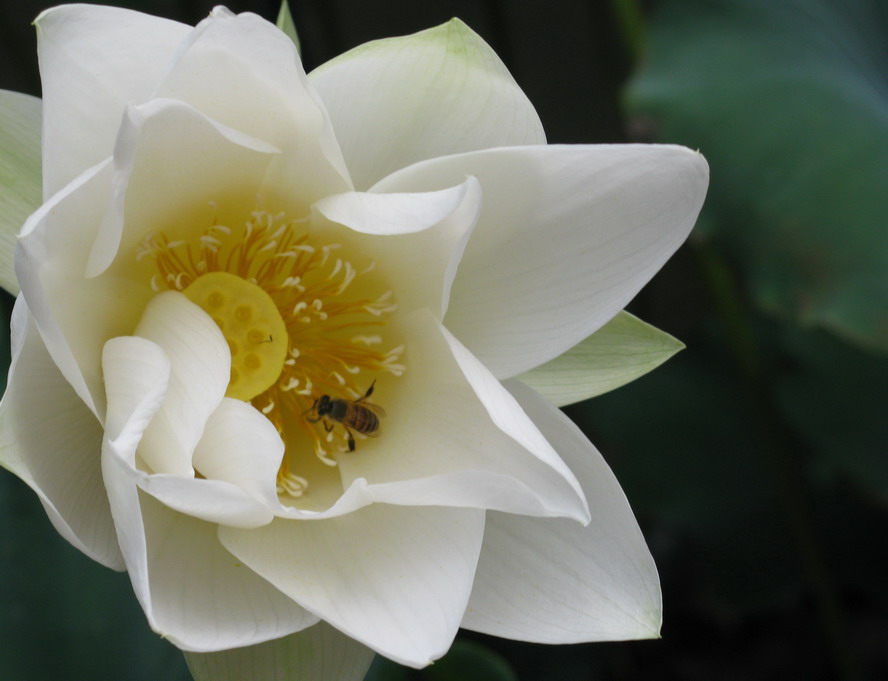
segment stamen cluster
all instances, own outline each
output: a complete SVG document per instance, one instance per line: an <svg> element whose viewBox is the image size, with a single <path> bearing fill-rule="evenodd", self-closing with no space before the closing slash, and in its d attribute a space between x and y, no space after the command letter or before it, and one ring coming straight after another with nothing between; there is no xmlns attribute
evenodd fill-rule
<svg viewBox="0 0 888 681"><path fill-rule="evenodd" d="M255 210L241 228L213 223L194 241L170 240L162 231L150 235L139 250L137 258L153 257L157 272L151 279L152 289L183 291L204 274L225 271L258 286L270 296L286 325L289 345L280 375L271 387L249 401L273 423L286 442L286 452L278 476L278 493L296 497L304 495L309 481L294 472L299 468L297 460L307 434L317 457L326 464L335 467L334 453L347 450L344 430L310 417L313 405L321 395L358 400L380 373L399 377L404 371L402 343L386 349L389 333L387 317L397 309L393 293L373 274L375 262L368 262L360 269L344 257L342 243L315 244L308 234L307 220L287 221L284 215Z"/></svg>

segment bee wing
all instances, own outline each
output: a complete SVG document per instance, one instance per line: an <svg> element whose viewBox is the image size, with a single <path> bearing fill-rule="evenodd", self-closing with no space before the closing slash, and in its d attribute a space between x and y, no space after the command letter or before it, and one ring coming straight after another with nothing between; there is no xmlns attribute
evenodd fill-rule
<svg viewBox="0 0 888 681"><path fill-rule="evenodd" d="M375 414L376 416L381 418L387 415L385 410L380 406L376 404L364 401L359 403L359 404Z"/></svg>

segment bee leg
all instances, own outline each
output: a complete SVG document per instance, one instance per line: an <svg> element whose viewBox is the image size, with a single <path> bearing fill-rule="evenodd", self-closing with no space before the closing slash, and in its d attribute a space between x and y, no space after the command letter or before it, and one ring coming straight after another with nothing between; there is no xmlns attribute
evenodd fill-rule
<svg viewBox="0 0 888 681"><path fill-rule="evenodd" d="M354 437L351 431L347 427L343 426L345 429L348 436L347 443L349 453L354 452L356 446Z"/></svg>
<svg viewBox="0 0 888 681"><path fill-rule="evenodd" d="M370 396L373 392L375 384L375 378L371 383L369 387L363 396L359 398L356 402L360 402L364 400Z"/></svg>
<svg viewBox="0 0 888 681"><path fill-rule="evenodd" d="M334 424L331 423L324 419L323 424L326 432L329 433L333 430Z"/></svg>

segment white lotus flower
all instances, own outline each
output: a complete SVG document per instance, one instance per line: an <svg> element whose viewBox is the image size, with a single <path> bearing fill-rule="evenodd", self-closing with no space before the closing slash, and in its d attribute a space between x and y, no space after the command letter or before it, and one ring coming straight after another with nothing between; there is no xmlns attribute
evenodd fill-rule
<svg viewBox="0 0 888 681"><path fill-rule="evenodd" d="M260 17L217 9L195 28L121 9L73 4L49 10L37 19L43 92L43 204L27 221L19 237L14 267L21 290L13 318L13 362L0 413L0 460L37 491L54 525L72 544L108 567L127 570L151 626L186 652L198 678L256 678L284 660L307 679L361 678L374 651L407 665L422 666L446 653L458 627L512 638L553 643L657 636L661 619L657 572L625 498L599 453L535 386L560 402L588 396L581 379L605 364L577 360L598 351L595 340L578 345L619 312L688 235L703 201L709 172L700 154L670 146L547 146L536 112L489 47L458 20L412 36L366 44L305 76L292 41ZM640 330L640 324L622 314L617 322ZM618 383L605 371L598 383Z"/></svg>

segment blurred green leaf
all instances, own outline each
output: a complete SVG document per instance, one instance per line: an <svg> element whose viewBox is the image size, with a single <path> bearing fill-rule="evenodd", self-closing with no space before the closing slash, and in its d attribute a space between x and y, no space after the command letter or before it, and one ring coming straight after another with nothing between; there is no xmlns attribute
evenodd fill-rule
<svg viewBox="0 0 888 681"><path fill-rule="evenodd" d="M824 333L809 333L787 329L783 338L783 349L793 357L796 366L776 384L781 407L788 421L806 440L816 455L815 470L822 482L832 482L837 478L852 482L856 487L885 503L888 499L888 421L885 414L888 403L888 358L851 347Z"/></svg>
<svg viewBox="0 0 888 681"><path fill-rule="evenodd" d="M365 681L517 681L517 676L503 656L478 642L458 638L445 656L430 666L420 671L411 670L387 659L377 656L369 671Z"/></svg>
<svg viewBox="0 0 888 681"><path fill-rule="evenodd" d="M679 570L695 581L694 589L708 589L738 612L756 612L798 591L799 568L773 473L768 435L759 419L755 402L723 355L695 344L693 352L684 353L652 374L621 389L565 410L591 437L611 465L637 515L652 522L670 538L671 547L685 550ZM660 554L657 564L668 573L668 560Z"/></svg>
<svg viewBox="0 0 888 681"><path fill-rule="evenodd" d="M756 422L754 412L743 390L720 357L697 347L694 353L684 353L648 377L590 401L566 408L565 412L592 438L614 470L635 510L681 531L700 532L719 531L724 524L736 525L767 503L775 491L769 487L768 469L761 452L766 448L766 436Z"/></svg>
<svg viewBox="0 0 888 681"><path fill-rule="evenodd" d="M109 570L93 562L64 541L51 526L36 497L25 485L5 471L0 470L0 642L0 677L4 681L40 681L44 679L64 679L68 681L191 681L180 651L150 631L134 595L127 575Z"/></svg>
<svg viewBox="0 0 888 681"><path fill-rule="evenodd" d="M11 317L15 301L13 297L7 293L0 291L0 396L5 392L9 365L11 357L10 336L10 327Z"/></svg>
<svg viewBox="0 0 888 681"><path fill-rule="evenodd" d="M665 0L651 20L646 65L629 90L629 104L639 123L653 122L658 139L698 147L710 161L713 179L707 204L717 240L738 256L758 306L806 325L820 325L863 345L888 352L888 193L888 2L872 0Z"/></svg>
<svg viewBox="0 0 888 681"><path fill-rule="evenodd" d="M440 660L423 671L418 677L424 681L517 681L517 676L503 657L480 643L467 640L456 640L450 651Z"/></svg>
<svg viewBox="0 0 888 681"><path fill-rule="evenodd" d="M407 681L410 673L409 669L394 662L380 656L376 656L365 678L365 681Z"/></svg>

